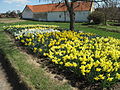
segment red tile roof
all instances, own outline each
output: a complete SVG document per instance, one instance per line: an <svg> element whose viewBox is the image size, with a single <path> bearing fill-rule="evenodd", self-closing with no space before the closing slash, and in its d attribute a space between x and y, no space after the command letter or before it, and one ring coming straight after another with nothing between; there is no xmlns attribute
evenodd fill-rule
<svg viewBox="0 0 120 90"><path fill-rule="evenodd" d="M52 4L38 5L27 5L28 8L33 12L52 12L63 11L67 11L67 8L64 3L60 3L62 4ZM92 2L77 2L74 4L75 10L76 11L87 11L91 10L92 4Z"/></svg>

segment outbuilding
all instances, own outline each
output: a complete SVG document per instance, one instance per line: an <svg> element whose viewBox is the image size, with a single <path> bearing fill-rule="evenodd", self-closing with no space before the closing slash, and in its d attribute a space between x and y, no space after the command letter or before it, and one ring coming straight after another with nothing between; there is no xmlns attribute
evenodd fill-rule
<svg viewBox="0 0 120 90"><path fill-rule="evenodd" d="M64 3L59 3L61 4L55 3L57 4L53 4L37 5L26 5L26 6L23 11L22 14L22 18L24 19L28 19L42 21L64 21L62 22L70 21L69 16L69 12L68 14L67 8ZM75 21L78 22L87 22L88 20L87 18L90 13L94 11L94 9L93 2L77 2L74 4L75 14Z"/></svg>

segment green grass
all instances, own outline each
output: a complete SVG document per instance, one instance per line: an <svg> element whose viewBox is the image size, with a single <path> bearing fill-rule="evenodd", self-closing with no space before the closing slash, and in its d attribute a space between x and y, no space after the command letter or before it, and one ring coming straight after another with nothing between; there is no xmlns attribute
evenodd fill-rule
<svg viewBox="0 0 120 90"><path fill-rule="evenodd" d="M80 30L86 32L95 33L95 34L107 37L108 36L120 39L120 33L112 32L106 31L99 29L92 28L88 27L81 26L82 27L79 26L77 27L80 27Z"/></svg>
<svg viewBox="0 0 120 90"><path fill-rule="evenodd" d="M22 75L23 80L32 87L39 90L71 90L70 86L67 84L61 84L63 85L58 84L53 81L47 76L46 77L45 72L43 68L39 67L40 68L35 68L35 66L29 63L28 64L28 59L30 59L26 56L28 55L23 54L21 51L16 48L15 49L15 45L8 35L2 30L2 26L6 24L0 24L0 49L4 52L6 56L5 56L9 61L15 69L19 75Z"/></svg>
<svg viewBox="0 0 120 90"><path fill-rule="evenodd" d="M90 27L86 26L87 25L83 25L80 23L76 23L75 26L75 30L80 30L81 31L93 33L103 36L109 36L120 39L120 33L114 32L105 31L103 30ZM22 22L12 23L12 25L21 24L25 24L23 25L28 24L40 24L53 25L57 25L61 27L59 28L64 28L69 29L69 23L57 22L45 22L31 21L26 21ZM7 25L9 25L8 23ZM113 28L114 28L114 27L113 26Z"/></svg>
<svg viewBox="0 0 120 90"><path fill-rule="evenodd" d="M97 26L99 27L108 29L113 30L120 31L120 26Z"/></svg>
<svg viewBox="0 0 120 90"><path fill-rule="evenodd" d="M117 32L120 33L120 26L115 26L107 25L109 26L103 25L89 25L95 28L101 29L113 32Z"/></svg>

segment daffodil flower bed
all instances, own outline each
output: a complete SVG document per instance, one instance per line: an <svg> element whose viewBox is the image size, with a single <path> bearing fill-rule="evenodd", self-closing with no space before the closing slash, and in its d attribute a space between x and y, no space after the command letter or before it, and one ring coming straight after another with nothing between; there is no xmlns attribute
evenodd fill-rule
<svg viewBox="0 0 120 90"><path fill-rule="evenodd" d="M3 27L4 29L5 30L12 34L14 36L18 36L23 34L24 33L34 33L38 32L39 33L52 32L57 31L59 30L55 30L60 26L52 25L42 25L36 24L38 25L17 25L9 26L5 26Z"/></svg>
<svg viewBox="0 0 120 90"><path fill-rule="evenodd" d="M99 82L102 88L103 87L110 87L111 85L120 81L120 40L110 37L101 37L91 33L80 33L72 31L64 31L62 32L50 32L42 33L36 32L28 33L24 33L16 37L16 40L20 41L22 44L28 48L30 48L35 54L39 55L48 56L53 63L62 67L66 67L69 70L80 76L84 76L86 79L87 80L92 83L96 83Z"/></svg>

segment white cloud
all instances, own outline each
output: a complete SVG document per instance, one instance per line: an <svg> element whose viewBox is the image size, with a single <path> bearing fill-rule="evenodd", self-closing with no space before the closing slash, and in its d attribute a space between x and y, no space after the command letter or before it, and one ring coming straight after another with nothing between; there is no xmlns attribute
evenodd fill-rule
<svg viewBox="0 0 120 90"><path fill-rule="evenodd" d="M4 0L5 3L9 3L10 4L14 3L23 4L29 3L31 1L25 0Z"/></svg>

